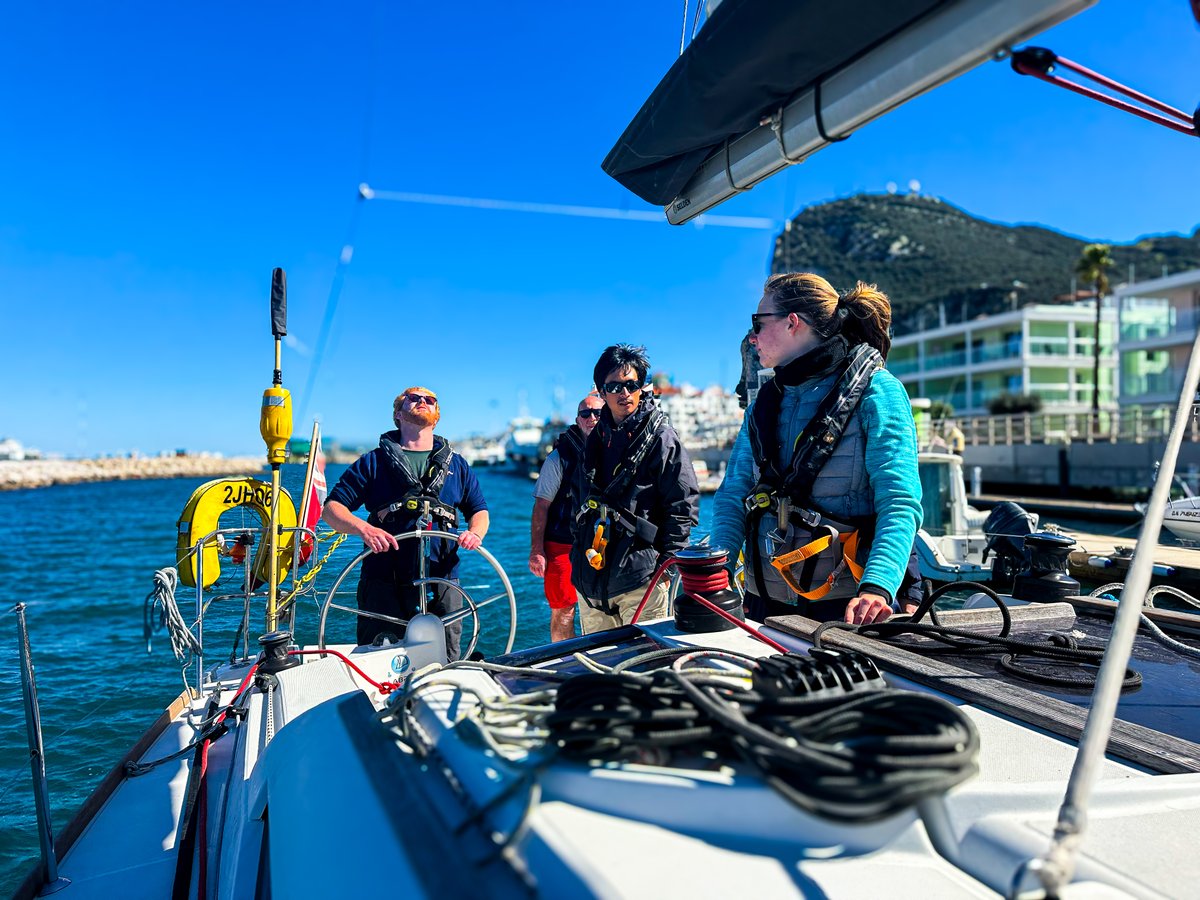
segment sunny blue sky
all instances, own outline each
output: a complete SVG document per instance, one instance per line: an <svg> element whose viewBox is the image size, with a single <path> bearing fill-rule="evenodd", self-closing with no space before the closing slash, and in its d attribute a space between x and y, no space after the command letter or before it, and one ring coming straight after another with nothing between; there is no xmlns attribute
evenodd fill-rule
<svg viewBox="0 0 1200 900"><path fill-rule="evenodd" d="M443 399L445 434L499 430L524 401L534 414L549 414L557 385L572 402L586 390L597 352L617 339L647 344L656 367L698 384L736 381L737 345L767 270L772 232L556 217L373 201L361 204L349 264L313 393L304 397L340 251L350 229L360 181L382 190L607 207L645 208L599 170L599 162L678 52L682 3L646 0L582 3L256 3L48 3L12 5L0 37L0 79L6 86L0 126L0 351L6 383L0 394L0 436L68 456L177 448L258 453L257 408L273 363L267 307L271 268L289 272L291 345L284 349L284 377L299 410L320 417L327 435L370 442L389 425L391 396L413 382L435 388ZM853 139L726 204L717 212L782 220L806 205L915 179L925 191L991 220L1038 223L1090 238L1127 241L1147 233L1192 232L1200 221L1199 143L989 64L860 131ZM1200 34L1185 0L1104 0L1036 42L1187 110L1200 100Z"/></svg>

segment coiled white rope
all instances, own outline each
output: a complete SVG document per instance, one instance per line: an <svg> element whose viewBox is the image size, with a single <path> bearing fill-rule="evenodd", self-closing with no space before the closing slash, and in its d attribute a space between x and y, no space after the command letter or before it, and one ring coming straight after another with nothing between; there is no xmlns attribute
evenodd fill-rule
<svg viewBox="0 0 1200 900"><path fill-rule="evenodd" d="M1170 637L1153 621L1143 612L1140 617L1140 623L1153 639L1164 646L1184 656L1194 659L1200 659L1200 650ZM1200 606L1196 599L1178 589L1167 586L1158 586L1149 590L1144 601L1144 609L1154 609L1153 598L1156 593L1169 593L1194 606ZM1102 586L1090 592L1089 597L1101 598L1105 595L1118 599L1125 583L1113 582Z"/></svg>
<svg viewBox="0 0 1200 900"><path fill-rule="evenodd" d="M1150 588L1147 592L1144 605L1149 608L1155 608L1154 598L1159 594L1164 593L1175 597L1187 605L1200 609L1200 600L1185 592L1179 589L1169 585L1160 585Z"/></svg>
<svg viewBox="0 0 1200 900"><path fill-rule="evenodd" d="M179 611L175 598L175 591L178 584L178 570L172 566L155 571L153 578L155 585L145 599L144 630L148 654L152 648L152 633L166 628L173 653L181 666L186 667L193 657L201 655L202 646Z"/></svg>

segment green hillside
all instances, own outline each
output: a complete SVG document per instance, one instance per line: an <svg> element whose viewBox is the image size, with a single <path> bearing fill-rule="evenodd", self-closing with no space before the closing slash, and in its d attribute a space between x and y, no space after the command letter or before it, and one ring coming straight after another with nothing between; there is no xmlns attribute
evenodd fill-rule
<svg viewBox="0 0 1200 900"><path fill-rule="evenodd" d="M891 296L897 334L937 324L943 309L947 323L1012 308L1015 282L1016 303L1068 301L1075 265L1087 241L1038 226L1009 226L979 219L939 199L916 195L865 194L805 208L776 239L772 271L813 271L825 276L839 291L851 287L857 279L876 284ZM1132 264L1136 280L1146 280L1200 266L1200 227L1190 236L1171 235L1149 236L1127 245L1113 245L1114 267L1109 277L1114 285L1127 281Z"/></svg>

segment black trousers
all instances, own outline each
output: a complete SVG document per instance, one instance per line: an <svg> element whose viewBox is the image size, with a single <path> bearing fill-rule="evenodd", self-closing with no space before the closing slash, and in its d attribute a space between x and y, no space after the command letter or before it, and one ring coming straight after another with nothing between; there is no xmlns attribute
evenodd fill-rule
<svg viewBox="0 0 1200 900"><path fill-rule="evenodd" d="M357 590L357 602L360 611L377 613L407 620L419 612L419 588L409 584L400 584L391 580L360 578ZM360 615L357 620L357 644L362 645L371 644L380 634L389 634L397 638L404 637L405 626ZM427 587L434 595L427 604L427 611L435 615L444 616L463 607L461 593L438 583ZM448 659L452 661L459 658L463 622L460 620L446 627Z"/></svg>

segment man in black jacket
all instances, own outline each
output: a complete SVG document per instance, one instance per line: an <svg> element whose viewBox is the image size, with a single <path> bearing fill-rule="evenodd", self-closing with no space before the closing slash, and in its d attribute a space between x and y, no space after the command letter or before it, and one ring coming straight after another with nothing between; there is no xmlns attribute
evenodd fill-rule
<svg viewBox="0 0 1200 900"><path fill-rule="evenodd" d="M643 348L622 344L607 347L594 368L594 380L606 404L585 446L583 465L579 466L573 488L573 503L578 511L571 549L572 581L585 602L580 608L582 630L586 634L627 624L640 603L657 565L688 543L691 529L698 521L698 486L691 460L650 391L645 390L650 363ZM667 578L660 579L641 614L646 621L666 615L668 596Z"/></svg>

